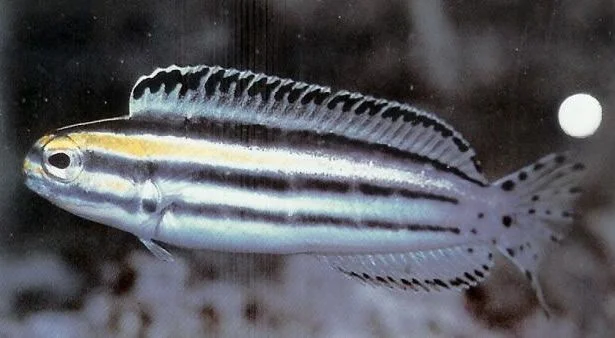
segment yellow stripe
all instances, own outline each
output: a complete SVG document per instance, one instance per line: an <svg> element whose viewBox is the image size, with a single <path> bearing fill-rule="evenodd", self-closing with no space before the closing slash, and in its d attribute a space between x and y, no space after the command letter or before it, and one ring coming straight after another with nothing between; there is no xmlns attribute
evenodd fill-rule
<svg viewBox="0 0 615 338"><path fill-rule="evenodd" d="M124 135L94 132L95 133L79 133L71 134L69 138L74 141L83 149L95 149L104 151L111 154L138 159L180 159L186 161L194 161L206 163L235 166L250 168L269 167L274 166L278 168L297 167L299 160L308 160L303 156L299 156L283 150L276 150L257 148L249 148L236 145L222 144L201 140L188 139L169 136L141 135ZM331 161L327 158L314 156L310 156L311 165L319 166L321 168L331 167Z"/></svg>
<svg viewBox="0 0 615 338"><path fill-rule="evenodd" d="M101 132L77 132L68 136L83 150L98 150L111 154L139 160L174 160L196 162L208 165L266 172L317 175L323 175L331 177L356 177L360 176L366 179L390 180L391 182L422 185L426 182L423 173L419 174L394 168L387 168L365 162L360 162L346 158L327 156L315 153L300 153L281 148L270 148L248 147L231 144L224 144L203 140L199 140L168 136L160 136L147 134L133 135L125 135ZM451 183L447 181L433 182L434 188L451 189Z"/></svg>

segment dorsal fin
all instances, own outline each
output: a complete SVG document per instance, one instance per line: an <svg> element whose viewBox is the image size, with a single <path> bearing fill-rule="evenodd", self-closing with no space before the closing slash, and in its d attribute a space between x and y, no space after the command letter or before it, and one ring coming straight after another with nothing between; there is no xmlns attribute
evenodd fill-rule
<svg viewBox="0 0 615 338"><path fill-rule="evenodd" d="M463 137L446 123L432 115L408 105L345 91L332 92L330 88L251 72L205 66L185 67L172 66L164 69L158 69L150 75L141 77L133 88L130 99L130 119L162 119L169 122L183 123L187 121L212 120L250 124L259 124L289 130L311 130L321 133L331 133L350 138L388 146L436 161L440 164L455 169L469 179L483 185L487 183L482 173L474 151Z"/></svg>

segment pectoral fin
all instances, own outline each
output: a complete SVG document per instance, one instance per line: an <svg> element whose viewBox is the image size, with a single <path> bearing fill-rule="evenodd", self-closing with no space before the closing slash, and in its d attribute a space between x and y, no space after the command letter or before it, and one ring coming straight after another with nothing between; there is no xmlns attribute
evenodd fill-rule
<svg viewBox="0 0 615 338"><path fill-rule="evenodd" d="M162 247L154 242L150 239L139 238L139 239L151 253L159 259L168 262L173 262L174 260L172 254Z"/></svg>

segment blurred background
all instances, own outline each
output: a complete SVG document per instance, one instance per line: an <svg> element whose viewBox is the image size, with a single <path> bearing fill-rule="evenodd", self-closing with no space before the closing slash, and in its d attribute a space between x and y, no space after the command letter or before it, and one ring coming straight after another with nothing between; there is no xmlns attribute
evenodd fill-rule
<svg viewBox="0 0 615 338"><path fill-rule="evenodd" d="M439 0L383 1L216 0L212 1L5 1L0 2L0 142L0 216L0 337L425 337L540 337L548 334L560 337L612 337L615 333L615 183L611 169L615 164L613 122L615 99L615 3L610 0L570 1L445 1ZM310 258L227 254L169 248L177 258L175 265L157 261L132 235L81 219L56 208L26 189L20 177L22 159L32 143L46 132L65 125L127 114L129 92L137 77L169 65L210 64L257 71L406 102L435 113L455 127L473 144L489 178L494 179L554 151L572 149L591 167L580 209L584 215L575 225L570 237L545 261L541 277L545 294L556 315L550 321L544 317L523 278L503 259L487 282L464 293L406 295L367 287L343 278ZM558 106L570 94L588 92L600 101L605 117L596 134L585 139L573 139L561 131L557 119Z"/></svg>

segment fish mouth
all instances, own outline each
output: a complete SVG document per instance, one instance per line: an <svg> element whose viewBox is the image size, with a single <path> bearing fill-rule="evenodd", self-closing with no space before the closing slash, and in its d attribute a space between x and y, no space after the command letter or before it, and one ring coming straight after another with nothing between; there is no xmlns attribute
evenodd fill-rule
<svg viewBox="0 0 615 338"><path fill-rule="evenodd" d="M41 179L30 174L27 174L24 180L24 183L28 189L45 198L48 199L51 197L51 193L49 189L45 187L46 186L41 183Z"/></svg>
<svg viewBox="0 0 615 338"><path fill-rule="evenodd" d="M40 195L46 198L50 197L50 192L48 188L43 184L45 174L41 165L40 166L40 161L37 161L38 156L38 152L33 148L27 155L24 160L22 168L22 176L24 180L24 184L31 190Z"/></svg>

